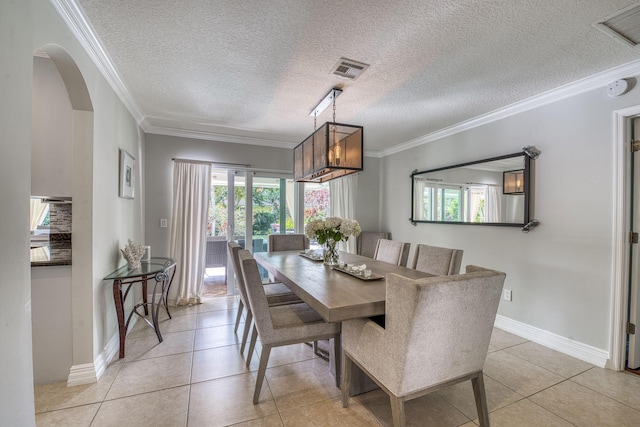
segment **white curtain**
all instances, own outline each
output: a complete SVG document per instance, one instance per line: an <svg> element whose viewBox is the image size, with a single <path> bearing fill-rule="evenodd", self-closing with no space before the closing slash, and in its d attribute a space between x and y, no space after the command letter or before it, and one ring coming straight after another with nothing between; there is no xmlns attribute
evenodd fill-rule
<svg viewBox="0 0 640 427"><path fill-rule="evenodd" d="M426 220L424 209L424 198L425 182L418 179L414 179L414 205L413 220Z"/></svg>
<svg viewBox="0 0 640 427"><path fill-rule="evenodd" d="M176 272L169 297L171 303L177 305L185 305L201 303L200 293L202 288L205 268L207 217L209 204L211 180L211 164L175 160L174 165L172 224L170 246L170 256L178 262Z"/></svg>
<svg viewBox="0 0 640 427"><path fill-rule="evenodd" d="M32 233L36 230L38 225L42 222L46 215L49 209L49 203L42 203L39 198L30 198L30 229Z"/></svg>
<svg viewBox="0 0 640 427"><path fill-rule="evenodd" d="M470 222L475 222L480 206L482 200L485 199L485 195L488 187L484 186L485 187L469 187L469 217L464 220ZM486 222L486 218L485 220L482 222Z"/></svg>
<svg viewBox="0 0 640 427"><path fill-rule="evenodd" d="M501 222L501 213L502 205L501 207L502 195L502 186L488 186L487 191L485 205L485 222Z"/></svg>
<svg viewBox="0 0 640 427"><path fill-rule="evenodd" d="M286 203L289 214L292 218L295 216L295 191L294 180L288 178L285 185ZM286 230L286 225L281 223L281 230L284 229Z"/></svg>
<svg viewBox="0 0 640 427"><path fill-rule="evenodd" d="M330 216L340 217L347 219L355 219L355 201L357 190L357 173L346 176L329 181L330 199ZM356 238L351 236L347 242L340 242L338 249L352 253L356 253Z"/></svg>

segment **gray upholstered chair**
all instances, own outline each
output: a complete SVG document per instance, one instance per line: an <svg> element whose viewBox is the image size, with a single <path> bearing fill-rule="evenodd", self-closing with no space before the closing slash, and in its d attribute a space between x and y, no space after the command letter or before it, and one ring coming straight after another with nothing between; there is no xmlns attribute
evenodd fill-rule
<svg viewBox="0 0 640 427"><path fill-rule="evenodd" d="M413 261L411 268L435 275L448 275L459 274L462 260L463 250L445 248L426 245L422 244L417 244Z"/></svg>
<svg viewBox="0 0 640 427"><path fill-rule="evenodd" d="M387 275L386 304L386 329L368 319L356 319L344 321L342 327L343 364L342 369L342 398L344 407L348 407L352 363L356 364L390 396L393 420L393 426L405 426L404 401L418 397L459 382L471 380L481 427L489 425L482 369L484 365L505 277L504 273L468 265L466 274L446 276L437 276L416 280L393 274Z"/></svg>
<svg viewBox="0 0 640 427"><path fill-rule="evenodd" d="M279 305L275 306L269 305L261 279L257 263L250 253L242 249L238 253L249 302L253 316L255 325L251 338L250 353L252 352L258 335L261 342L261 351L253 402L257 405L269 358L271 348L280 346L334 338L337 342L340 338L340 323L326 323L318 313L305 303ZM336 373L340 372L340 363L339 346L335 346L335 365ZM339 376L336 374L336 386L339 386Z"/></svg>
<svg viewBox="0 0 640 427"><path fill-rule="evenodd" d="M228 247L235 273L237 286L239 290L240 300L235 321L234 332L237 332L242 315L243 308L246 308L246 316L241 344L240 353L243 354L247 341L253 316L248 302L246 288L240 267L238 255L238 251L242 249L236 242L228 242ZM265 293L267 297L269 304L275 305L302 302L287 286L279 282L263 284Z"/></svg>
<svg viewBox="0 0 640 427"><path fill-rule="evenodd" d="M357 249L357 254L360 255L371 258L375 257L374 256L377 245L379 239L389 239L389 232L382 232L362 231L357 237L357 243L356 241Z"/></svg>
<svg viewBox="0 0 640 427"><path fill-rule="evenodd" d="M385 239L379 239L376 248L373 259L406 267L410 248L410 243L406 243Z"/></svg>
<svg viewBox="0 0 640 427"><path fill-rule="evenodd" d="M309 240L304 234L272 234L268 236L268 252L296 250L303 250L308 249L310 245Z"/></svg>

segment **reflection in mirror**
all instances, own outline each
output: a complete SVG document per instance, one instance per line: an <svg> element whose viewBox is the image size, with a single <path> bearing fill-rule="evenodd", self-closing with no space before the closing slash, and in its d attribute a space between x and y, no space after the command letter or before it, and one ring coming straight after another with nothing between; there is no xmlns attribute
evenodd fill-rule
<svg viewBox="0 0 640 427"><path fill-rule="evenodd" d="M524 152L421 172L413 172L412 177L412 222L450 222L472 224L485 224L521 226L529 222L528 208L529 186L529 158Z"/></svg>

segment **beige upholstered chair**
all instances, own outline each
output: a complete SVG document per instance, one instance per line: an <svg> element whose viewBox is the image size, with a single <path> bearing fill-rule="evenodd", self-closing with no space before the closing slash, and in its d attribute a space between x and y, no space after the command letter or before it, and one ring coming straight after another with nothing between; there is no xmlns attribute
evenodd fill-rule
<svg viewBox="0 0 640 427"><path fill-rule="evenodd" d="M241 344L240 353L244 355L244 350L246 345L253 316L248 302L246 289L240 266L238 255L238 251L242 249L236 242L228 242L228 246L236 276L237 286L240 292L240 301L238 307L235 324L234 332L237 332L242 315L243 307L247 311ZM267 297L269 304L275 305L302 302L287 286L282 283L276 282L264 284L264 291Z"/></svg>
<svg viewBox="0 0 640 427"><path fill-rule="evenodd" d="M334 338L337 342L340 338L340 323L326 323L318 313L305 303L280 305L274 306L269 305L261 279L256 261L248 251L240 250L238 254L251 310L253 314L255 327L251 337L250 354L253 350L258 335L262 345L253 403L257 405L269 358L271 348L286 345ZM335 365L336 373L340 372L340 363L339 346L335 346ZM336 386L339 386L338 381L339 376L336 374Z"/></svg>
<svg viewBox="0 0 640 427"><path fill-rule="evenodd" d="M379 239L389 239L389 232L380 232L362 231L360 235L357 236L357 254L367 257L372 258L374 257L375 252L377 245Z"/></svg>
<svg viewBox="0 0 640 427"><path fill-rule="evenodd" d="M410 248L410 243L404 243L396 241L384 239L379 239L376 248L373 258L376 260L382 261L393 264L406 267Z"/></svg>
<svg viewBox="0 0 640 427"><path fill-rule="evenodd" d="M426 245L422 244L417 244L413 261L411 268L435 275L448 275L459 274L463 254L463 250L445 248Z"/></svg>
<svg viewBox="0 0 640 427"><path fill-rule="evenodd" d="M348 407L352 363L356 364L390 396L394 427L405 426L404 401L424 395L455 383L471 380L475 397L477 411L481 426L489 426L482 369L484 365L505 277L504 273L468 265L466 275L437 276L416 280L393 274L387 275L386 306L386 329L368 319L347 320L342 323L342 341L343 351L342 390L343 406Z"/></svg>
<svg viewBox="0 0 640 427"><path fill-rule="evenodd" d="M278 251L301 250L308 249L310 245L309 240L304 234L272 234L268 236L268 251L271 252Z"/></svg>

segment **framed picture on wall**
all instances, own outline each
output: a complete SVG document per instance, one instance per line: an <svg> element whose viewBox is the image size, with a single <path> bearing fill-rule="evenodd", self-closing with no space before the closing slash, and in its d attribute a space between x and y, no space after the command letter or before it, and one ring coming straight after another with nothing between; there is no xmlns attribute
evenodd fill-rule
<svg viewBox="0 0 640 427"><path fill-rule="evenodd" d="M135 172L135 158L124 149L120 149L120 157L119 188L119 196L123 198L132 199L134 198Z"/></svg>

